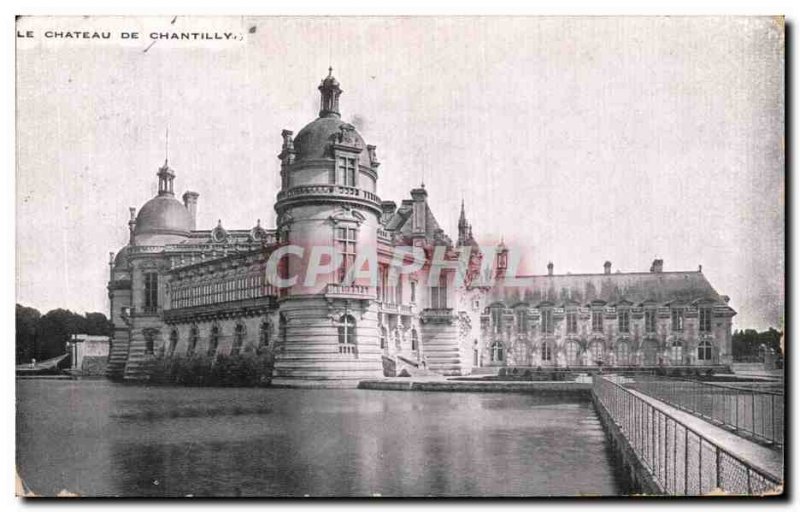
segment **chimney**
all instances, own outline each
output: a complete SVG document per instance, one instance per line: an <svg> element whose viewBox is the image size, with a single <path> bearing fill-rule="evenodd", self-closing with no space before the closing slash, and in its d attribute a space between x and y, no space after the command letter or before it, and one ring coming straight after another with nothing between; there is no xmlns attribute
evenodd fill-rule
<svg viewBox="0 0 800 512"><path fill-rule="evenodd" d="M412 234L416 234L423 235L427 233L426 219L427 209L426 202L428 194L423 185L419 187L411 190L411 194L413 203Z"/></svg>
<svg viewBox="0 0 800 512"><path fill-rule="evenodd" d="M552 262L549 262L547 266L548 272L548 276L552 276L553 275L554 265Z"/></svg>
<svg viewBox="0 0 800 512"><path fill-rule="evenodd" d="M606 261L604 264L604 274L609 275L611 272L612 263L610 261Z"/></svg>
<svg viewBox="0 0 800 512"><path fill-rule="evenodd" d="M650 270L650 272L659 273L663 271L663 260L661 259L655 259L652 264Z"/></svg>
<svg viewBox="0 0 800 512"><path fill-rule="evenodd" d="M187 191L182 196L184 204L190 215L191 219L191 229L193 232L196 228L196 223L197 203L199 195L198 193L191 191Z"/></svg>

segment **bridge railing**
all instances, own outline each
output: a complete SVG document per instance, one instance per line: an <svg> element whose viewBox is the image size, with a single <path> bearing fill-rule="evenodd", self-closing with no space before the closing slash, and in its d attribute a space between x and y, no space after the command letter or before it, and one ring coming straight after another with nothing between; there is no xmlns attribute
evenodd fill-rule
<svg viewBox="0 0 800 512"><path fill-rule="evenodd" d="M777 447L782 446L784 442L784 398L782 393L732 385L714 384L685 379L641 376L628 386L673 406L690 412L710 421L721 425L745 437L772 444Z"/></svg>
<svg viewBox="0 0 800 512"><path fill-rule="evenodd" d="M658 409L618 383L605 376L598 376L593 379L593 392L624 435L638 458L664 492L670 495L702 495L718 490L733 494L752 495L768 492L780 486L779 478L762 471L722 448L669 414Z"/></svg>

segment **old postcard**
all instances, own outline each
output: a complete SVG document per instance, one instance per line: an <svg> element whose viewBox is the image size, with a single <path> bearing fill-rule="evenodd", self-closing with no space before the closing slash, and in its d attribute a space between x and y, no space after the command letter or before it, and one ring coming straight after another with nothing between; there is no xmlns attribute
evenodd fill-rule
<svg viewBox="0 0 800 512"><path fill-rule="evenodd" d="M16 432L17 495L103 497L470 497L779 495L783 494L785 415L783 356L785 258L784 21L782 17L385 17L21 16L16 20Z"/></svg>

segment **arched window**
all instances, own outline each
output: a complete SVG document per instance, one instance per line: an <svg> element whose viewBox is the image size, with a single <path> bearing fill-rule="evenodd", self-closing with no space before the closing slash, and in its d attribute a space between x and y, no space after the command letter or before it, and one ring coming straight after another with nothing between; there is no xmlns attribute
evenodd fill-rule
<svg viewBox="0 0 800 512"><path fill-rule="evenodd" d="M590 364L598 364L604 361L604 348L602 342L594 341L589 346Z"/></svg>
<svg viewBox="0 0 800 512"><path fill-rule="evenodd" d="M683 345L682 341L678 340L674 340L671 344L669 352L669 357L671 362L676 365L681 363L683 358Z"/></svg>
<svg viewBox="0 0 800 512"><path fill-rule="evenodd" d="M399 328L395 328L394 333L395 348L399 349L401 348L402 337L401 336L401 332Z"/></svg>
<svg viewBox="0 0 800 512"><path fill-rule="evenodd" d="M411 334L411 341L412 345L411 347L412 351L417 351L418 349L418 334L416 329L412 329Z"/></svg>
<svg viewBox="0 0 800 512"><path fill-rule="evenodd" d="M382 349L386 349L387 347L387 332L386 327L382 326L380 326L379 330L379 334L380 348Z"/></svg>
<svg viewBox="0 0 800 512"><path fill-rule="evenodd" d="M238 355L240 352L244 342L245 334L245 327L242 323L235 325L233 344L231 350L231 355Z"/></svg>
<svg viewBox="0 0 800 512"><path fill-rule="evenodd" d="M170 341L168 353L168 357L172 357L176 348L178 341L178 333L177 329L173 329L170 334Z"/></svg>
<svg viewBox="0 0 800 512"><path fill-rule="evenodd" d="M217 350L219 341L219 335L220 335L218 326L214 325L211 329L210 333L208 350L207 352L208 356L214 356Z"/></svg>
<svg viewBox="0 0 800 512"><path fill-rule="evenodd" d="M193 325L190 330L189 342L187 346L187 355L192 355L195 351L199 336L198 329L197 325Z"/></svg>
<svg viewBox="0 0 800 512"><path fill-rule="evenodd" d="M350 315L344 315L340 318L338 330L338 340L340 344L356 344L356 334L355 329L356 323L354 318Z"/></svg>
<svg viewBox="0 0 800 512"><path fill-rule="evenodd" d="M566 363L569 365L578 365L579 361L580 348L577 342L573 341L567 341L565 348Z"/></svg>
<svg viewBox="0 0 800 512"><path fill-rule="evenodd" d="M552 342L548 341L544 341L541 346L541 362L551 362L553 358Z"/></svg>
<svg viewBox="0 0 800 512"><path fill-rule="evenodd" d="M497 363L504 361L504 348L501 342L499 340L492 343L491 348L491 361Z"/></svg>
<svg viewBox="0 0 800 512"><path fill-rule="evenodd" d="M269 347L271 340L271 331L272 327L268 320L264 319L260 325L259 332L259 349L263 349Z"/></svg>
<svg viewBox="0 0 800 512"><path fill-rule="evenodd" d="M617 364L622 366L630 364L630 345L626 342L619 342L616 347L616 352Z"/></svg>
<svg viewBox="0 0 800 512"><path fill-rule="evenodd" d="M708 362L712 360L713 356L713 348L710 342L704 340L698 345L697 352L697 359L700 361Z"/></svg>

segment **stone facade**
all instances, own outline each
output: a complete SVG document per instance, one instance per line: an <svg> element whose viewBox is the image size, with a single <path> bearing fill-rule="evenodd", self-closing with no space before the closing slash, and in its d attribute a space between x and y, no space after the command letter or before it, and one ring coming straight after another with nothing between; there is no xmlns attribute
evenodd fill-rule
<svg viewBox="0 0 800 512"><path fill-rule="evenodd" d="M131 207L129 244L111 258L108 286L114 330L107 374L114 379L147 380L157 359L267 351L274 356L273 382L304 380L355 380L382 376L384 367L418 366L445 375L462 375L484 366L571 366L604 363L633 365L722 363L729 362L732 311L699 272L663 272L659 262L649 273L610 274L610 263L603 274L555 275L525 276L525 285L511 287L504 276L509 252L501 242L487 268L493 278L487 285L472 279L484 261L462 204L456 244L446 235L433 214L424 185L413 189L399 205L376 196L380 164L375 146L368 145L353 126L342 121L339 111L340 84L330 73L320 84L320 116L297 133L283 129L279 154L281 183L274 206L278 218L274 229L263 228L258 220L251 229L227 230L221 221L211 230L196 230L197 192L186 191L178 202L173 191L175 172L166 162L158 171L159 193L137 212ZM449 266L433 284L430 280L437 252L442 261L455 263L463 250L470 253L468 279L460 284ZM426 263L413 272L403 273L396 249L422 251ZM341 266L312 265L318 248L325 248L343 258ZM343 276L363 260L378 270L349 282ZM286 247L302 247L303 255L283 254L273 270L268 263ZM290 286L276 287L274 277L298 279Z"/></svg>

